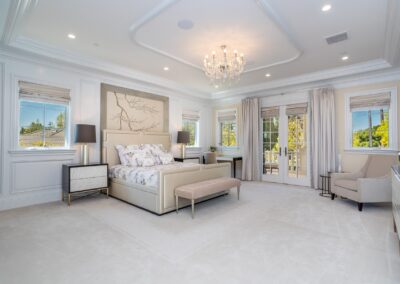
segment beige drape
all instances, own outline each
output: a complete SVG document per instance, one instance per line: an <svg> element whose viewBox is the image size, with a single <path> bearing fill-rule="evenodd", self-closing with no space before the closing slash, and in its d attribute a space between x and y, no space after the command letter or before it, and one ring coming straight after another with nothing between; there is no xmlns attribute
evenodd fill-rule
<svg viewBox="0 0 400 284"><path fill-rule="evenodd" d="M333 88L321 88L310 91L311 129L310 133L311 141L311 184L313 188L318 188L321 173L325 175L330 171L335 171L336 163L336 148L335 125L335 94Z"/></svg>
<svg viewBox="0 0 400 284"><path fill-rule="evenodd" d="M243 156L242 173L242 180L253 180L255 181L260 180L261 176L260 153L260 113L259 98L247 98L242 100L242 129L243 129L241 138L242 142L242 152Z"/></svg>

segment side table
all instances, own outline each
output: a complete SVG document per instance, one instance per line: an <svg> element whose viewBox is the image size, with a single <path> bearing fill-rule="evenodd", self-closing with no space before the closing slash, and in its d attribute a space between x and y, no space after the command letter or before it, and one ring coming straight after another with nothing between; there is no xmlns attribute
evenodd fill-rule
<svg viewBox="0 0 400 284"><path fill-rule="evenodd" d="M320 190L321 190L320 196L326 197L330 197L331 195L331 182L330 184L331 178L330 173L326 174L328 175L320 175L321 181L321 186Z"/></svg>

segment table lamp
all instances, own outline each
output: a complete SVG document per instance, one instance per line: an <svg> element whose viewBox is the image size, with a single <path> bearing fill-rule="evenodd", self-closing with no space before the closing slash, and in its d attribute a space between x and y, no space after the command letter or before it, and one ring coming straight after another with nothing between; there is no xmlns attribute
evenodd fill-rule
<svg viewBox="0 0 400 284"><path fill-rule="evenodd" d="M81 163L85 165L89 163L89 156L88 143L96 143L96 136L95 125L81 124L77 124L75 130L75 143L81 144Z"/></svg>
<svg viewBox="0 0 400 284"><path fill-rule="evenodd" d="M189 143L190 139L190 133L187 131L178 131L177 142L179 144L181 144L181 151L182 159L184 159L186 155L186 144Z"/></svg>

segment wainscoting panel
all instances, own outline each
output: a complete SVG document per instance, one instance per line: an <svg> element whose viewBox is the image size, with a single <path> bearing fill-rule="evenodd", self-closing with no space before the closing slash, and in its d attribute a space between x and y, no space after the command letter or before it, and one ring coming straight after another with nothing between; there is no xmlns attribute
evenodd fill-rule
<svg viewBox="0 0 400 284"><path fill-rule="evenodd" d="M65 160L61 160L53 161L55 160L27 161L20 161L12 163L11 184L11 194L35 191L42 190L61 189L62 180L62 163L69 163L73 161L72 159L67 159Z"/></svg>

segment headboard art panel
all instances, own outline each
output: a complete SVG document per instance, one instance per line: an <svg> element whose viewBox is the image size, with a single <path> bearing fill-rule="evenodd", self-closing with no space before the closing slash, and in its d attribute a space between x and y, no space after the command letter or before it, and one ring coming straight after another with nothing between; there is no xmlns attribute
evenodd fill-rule
<svg viewBox="0 0 400 284"><path fill-rule="evenodd" d="M111 166L115 165L120 164L118 153L115 146L119 144L121 145L140 144L162 144L166 149L170 150L171 144L171 137L169 133L165 132L137 132L118 130L114 130L106 129L102 131L102 162L107 163Z"/></svg>
<svg viewBox="0 0 400 284"><path fill-rule="evenodd" d="M167 97L135 90L101 83L101 130L108 129L123 130L137 132L169 132L169 98Z"/></svg>

